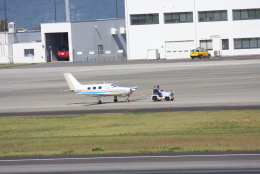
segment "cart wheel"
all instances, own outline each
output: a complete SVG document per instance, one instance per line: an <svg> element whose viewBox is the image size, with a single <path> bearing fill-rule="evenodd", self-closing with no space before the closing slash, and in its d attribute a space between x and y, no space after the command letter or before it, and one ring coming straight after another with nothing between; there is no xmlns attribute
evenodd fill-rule
<svg viewBox="0 0 260 174"><path fill-rule="evenodd" d="M157 96L153 96L152 99L154 102L157 102L158 100Z"/></svg>
<svg viewBox="0 0 260 174"><path fill-rule="evenodd" d="M165 97L166 102L167 101L170 101L170 97Z"/></svg>

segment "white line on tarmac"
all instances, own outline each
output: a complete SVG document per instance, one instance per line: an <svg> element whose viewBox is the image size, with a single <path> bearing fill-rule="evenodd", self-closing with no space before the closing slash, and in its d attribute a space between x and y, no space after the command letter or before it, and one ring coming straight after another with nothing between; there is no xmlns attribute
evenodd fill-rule
<svg viewBox="0 0 260 174"><path fill-rule="evenodd" d="M181 67L195 67L212 66L222 66L239 65L245 65L256 64L260 64L260 61L251 61L249 62L240 62L236 63L230 62L212 63L208 64L207 63L203 64L195 64L189 65L185 64L181 65L177 65L172 63L171 65L159 65L151 66L150 64L134 65L130 67L125 66L123 67L108 68L102 67L102 69L99 68L101 67L93 68L84 69L73 71L69 71L72 72L76 72L89 71L93 71L97 70L101 71L108 70L124 70L144 69L149 69L164 68Z"/></svg>

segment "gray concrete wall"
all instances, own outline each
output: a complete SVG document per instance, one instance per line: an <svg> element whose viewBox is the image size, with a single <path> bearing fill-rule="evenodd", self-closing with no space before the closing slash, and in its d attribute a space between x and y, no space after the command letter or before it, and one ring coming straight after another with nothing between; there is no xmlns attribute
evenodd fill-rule
<svg viewBox="0 0 260 174"><path fill-rule="evenodd" d="M120 34L120 27L125 27L125 19L110 19L108 20L99 20L83 22L79 22L71 23L71 31L73 58L73 62L84 62L88 59L104 58L108 57L113 58L111 57L122 56L127 57L126 54L127 50L126 49L126 38L125 34ZM103 45L104 50L104 54L98 54L98 45ZM117 29L116 34L112 35L111 32L111 28ZM117 50L123 50L123 53L117 54ZM105 54L106 51L111 51L111 54ZM89 54L90 52L95 53L93 54Z"/></svg>

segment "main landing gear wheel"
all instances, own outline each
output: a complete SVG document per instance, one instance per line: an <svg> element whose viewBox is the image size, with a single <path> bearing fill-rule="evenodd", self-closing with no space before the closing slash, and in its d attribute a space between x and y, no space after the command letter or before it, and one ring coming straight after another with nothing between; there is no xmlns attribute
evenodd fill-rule
<svg viewBox="0 0 260 174"><path fill-rule="evenodd" d="M102 101L100 100L99 99L98 104L102 104Z"/></svg>
<svg viewBox="0 0 260 174"><path fill-rule="evenodd" d="M118 102L117 96L114 96L114 102Z"/></svg>

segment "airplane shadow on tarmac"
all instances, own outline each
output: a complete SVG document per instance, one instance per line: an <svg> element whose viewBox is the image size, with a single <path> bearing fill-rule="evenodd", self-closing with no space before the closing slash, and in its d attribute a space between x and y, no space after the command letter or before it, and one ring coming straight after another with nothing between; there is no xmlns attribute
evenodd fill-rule
<svg viewBox="0 0 260 174"><path fill-rule="evenodd" d="M120 101L116 102L110 101L112 102L103 102L100 104L99 104L96 102L91 102L87 103L89 102L85 102L71 103L67 105L78 105L87 106L91 106L100 105L101 106L105 104L111 104L126 103L130 103L125 101ZM130 100L130 102L135 102L140 101L145 99L133 99L135 100Z"/></svg>

